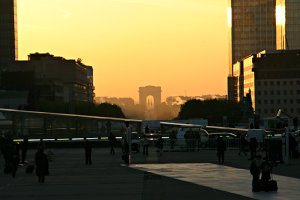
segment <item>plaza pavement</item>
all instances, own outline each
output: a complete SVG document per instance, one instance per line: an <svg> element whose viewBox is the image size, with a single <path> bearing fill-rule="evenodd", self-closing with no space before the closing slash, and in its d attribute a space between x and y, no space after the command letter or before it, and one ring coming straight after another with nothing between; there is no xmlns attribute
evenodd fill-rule
<svg viewBox="0 0 300 200"><path fill-rule="evenodd" d="M267 195L269 199L282 199L283 189L288 188L287 183L296 184L300 177L300 164L299 160L292 160L291 164L286 166L281 164L274 169L274 178L278 179L279 193L267 193L261 192L260 194L251 196L252 192L250 191L251 179L248 169L249 165L249 161L247 157L239 156L237 150L227 150L225 157L225 166L216 165L216 152L212 150L200 150L200 152L164 152L160 158L153 147L150 150L149 156L144 156L140 153L133 153L132 159L133 163L130 167L124 166L121 157L121 150L117 148L116 155L109 155L109 148L94 148L92 156L93 164L87 167L84 162L84 154L83 149L50 149L54 154L53 160L50 164L50 176L46 177L46 182L43 184L38 183L35 174L25 174L25 167L19 167L16 178L13 178L9 175L3 173L3 157L0 155L0 199L10 200L61 199L67 200L94 199L128 199L132 200L165 199L211 199L234 200L261 199L261 196ZM28 155L28 161L32 164L34 157L35 150L29 150ZM236 189L224 189L221 185L236 185ZM235 171L241 171L243 179L238 181ZM226 181L223 177L222 173L226 173ZM294 199L294 196L286 197L286 199ZM207 177L198 177L202 174ZM227 168L232 173L227 173ZM251 194L248 197L245 193ZM210 185L209 181L215 185ZM297 190L292 188L292 192ZM294 177L290 179L287 177Z"/></svg>

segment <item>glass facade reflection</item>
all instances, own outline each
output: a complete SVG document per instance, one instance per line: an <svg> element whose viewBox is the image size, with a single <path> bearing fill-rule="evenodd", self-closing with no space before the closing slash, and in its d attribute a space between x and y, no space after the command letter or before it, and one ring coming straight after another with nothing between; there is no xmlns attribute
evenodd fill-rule
<svg viewBox="0 0 300 200"><path fill-rule="evenodd" d="M286 49L292 50L299 49L300 49L300 1L298 0L285 0L285 14L286 20L285 24L286 44Z"/></svg>
<svg viewBox="0 0 300 200"><path fill-rule="evenodd" d="M229 6L230 4L231 16L231 35L230 33L231 41L231 53L232 63L235 63L245 57L252 54L262 50L269 49L275 49L276 45L276 39L275 14L275 8L276 4L275 0L231 0ZM230 75L234 74L231 68Z"/></svg>
<svg viewBox="0 0 300 200"><path fill-rule="evenodd" d="M230 43L231 51L230 75L233 75L232 64L235 63L245 57L263 50L276 50L288 49L286 50L300 49L300 1L298 0L229 0L228 17L229 22L228 23L230 31Z"/></svg>
<svg viewBox="0 0 300 200"><path fill-rule="evenodd" d="M229 0L228 17L229 36L230 48L229 53L231 53L229 67L229 77L235 76L233 63L241 61L248 56L255 54L263 50L295 50L300 49L300 0ZM234 92L228 90L228 94ZM235 86L228 86L228 88L232 88Z"/></svg>
<svg viewBox="0 0 300 200"><path fill-rule="evenodd" d="M253 66L253 62L252 62L255 57L255 55L251 55L234 64L233 67L233 76L237 78L237 84L236 88L237 90L235 99L239 100L237 101L242 101L245 96L247 95L247 93L251 92L252 107L255 109L255 103L254 105L255 99L255 95L254 78L254 74L252 70Z"/></svg>
<svg viewBox="0 0 300 200"><path fill-rule="evenodd" d="M17 46L17 13L16 0L1 0L0 3L0 56L0 65L4 65L11 62L15 61L18 55L17 56L17 51L18 47Z"/></svg>

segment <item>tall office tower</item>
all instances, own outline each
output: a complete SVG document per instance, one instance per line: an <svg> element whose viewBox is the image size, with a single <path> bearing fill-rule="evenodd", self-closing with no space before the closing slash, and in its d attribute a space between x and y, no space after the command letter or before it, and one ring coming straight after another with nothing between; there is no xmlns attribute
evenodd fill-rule
<svg viewBox="0 0 300 200"><path fill-rule="evenodd" d="M18 56L17 51L17 13L16 0L1 0L0 3L0 69L4 67L7 64L12 62L16 60Z"/></svg>
<svg viewBox="0 0 300 200"><path fill-rule="evenodd" d="M275 14L276 0L229 0L229 8L228 13L230 22L229 20L230 49L230 57L231 61L230 64L229 75L233 75L232 66L234 63L249 55L265 49L276 49L276 37Z"/></svg>
<svg viewBox="0 0 300 200"><path fill-rule="evenodd" d="M276 18L277 32L276 30L277 38L277 48L278 50L283 49L292 50L296 50L300 49L300 1L298 0L277 0L276 11ZM282 41L281 43L279 42Z"/></svg>
<svg viewBox="0 0 300 200"><path fill-rule="evenodd" d="M235 100L237 94L236 85L237 85L233 70L233 65L237 62L250 55L255 54L263 50L291 50L300 49L300 0L229 0L228 14L229 34L229 55L229 65L228 88L228 99Z"/></svg>

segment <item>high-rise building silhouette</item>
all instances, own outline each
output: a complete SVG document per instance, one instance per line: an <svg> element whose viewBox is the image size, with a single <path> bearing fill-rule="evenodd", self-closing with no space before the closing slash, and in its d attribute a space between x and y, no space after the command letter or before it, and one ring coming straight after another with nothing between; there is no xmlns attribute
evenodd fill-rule
<svg viewBox="0 0 300 200"><path fill-rule="evenodd" d="M296 50L300 49L300 1L298 0L277 0L277 6L276 8L277 12L276 16L280 18L277 22L277 39L281 32L282 34L280 38L278 39L283 41L283 45L282 46L278 45L279 44L277 41L277 49L281 49L283 48L289 50ZM284 20L284 16L285 14L285 18Z"/></svg>
<svg viewBox="0 0 300 200"><path fill-rule="evenodd" d="M18 56L17 35L17 9L16 0L1 0L0 3L0 57L0 69L1 69L6 65L16 60Z"/></svg>
<svg viewBox="0 0 300 200"><path fill-rule="evenodd" d="M229 0L228 14L230 50L229 49L230 55L228 83L228 99L232 100L236 100L236 78L233 71L233 65L237 62L250 55L255 54L263 50L291 50L300 49L300 1L294 0Z"/></svg>
<svg viewBox="0 0 300 200"><path fill-rule="evenodd" d="M236 62L249 55L265 49L276 49L276 37L275 16L275 12L276 0L231 0L231 2L228 13L230 18L231 19L229 23L231 47L231 56L232 62L230 65L230 70L229 74L232 75L232 65Z"/></svg>

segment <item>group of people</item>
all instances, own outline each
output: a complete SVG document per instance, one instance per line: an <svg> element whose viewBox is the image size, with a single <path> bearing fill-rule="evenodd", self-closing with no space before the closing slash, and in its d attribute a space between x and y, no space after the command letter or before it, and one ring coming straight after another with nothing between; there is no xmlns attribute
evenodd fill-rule
<svg viewBox="0 0 300 200"><path fill-rule="evenodd" d="M250 172L252 176L252 185L253 191L258 191L260 190L259 187L262 187L260 183L260 182L265 183L266 183L271 180L272 165L270 163L267 158L263 158L263 160L261 155L256 155L251 162L250 167Z"/></svg>
<svg viewBox="0 0 300 200"><path fill-rule="evenodd" d="M19 164L20 160L19 149L20 149L19 144L14 142L10 137L4 138L6 137L2 137L0 143L1 148L1 152L3 156L4 160L4 173L9 174L7 173L11 173L13 178L14 176L15 178Z"/></svg>
<svg viewBox="0 0 300 200"><path fill-rule="evenodd" d="M26 159L27 152L28 146L28 139L26 138L25 137L21 143L14 142L10 137L1 137L0 141L1 151L2 154L4 159L4 173L6 174L10 174L15 178L19 166L26 166L26 168L31 168L31 173L35 167L36 171L36 174L38 178L38 182L39 182L43 183L45 180L45 176L49 175L49 171L48 158L46 154L44 152L45 146L43 142L41 141L38 145L37 151L35 155L35 161L34 165L27 162ZM20 148L21 150L21 157L20 154Z"/></svg>

